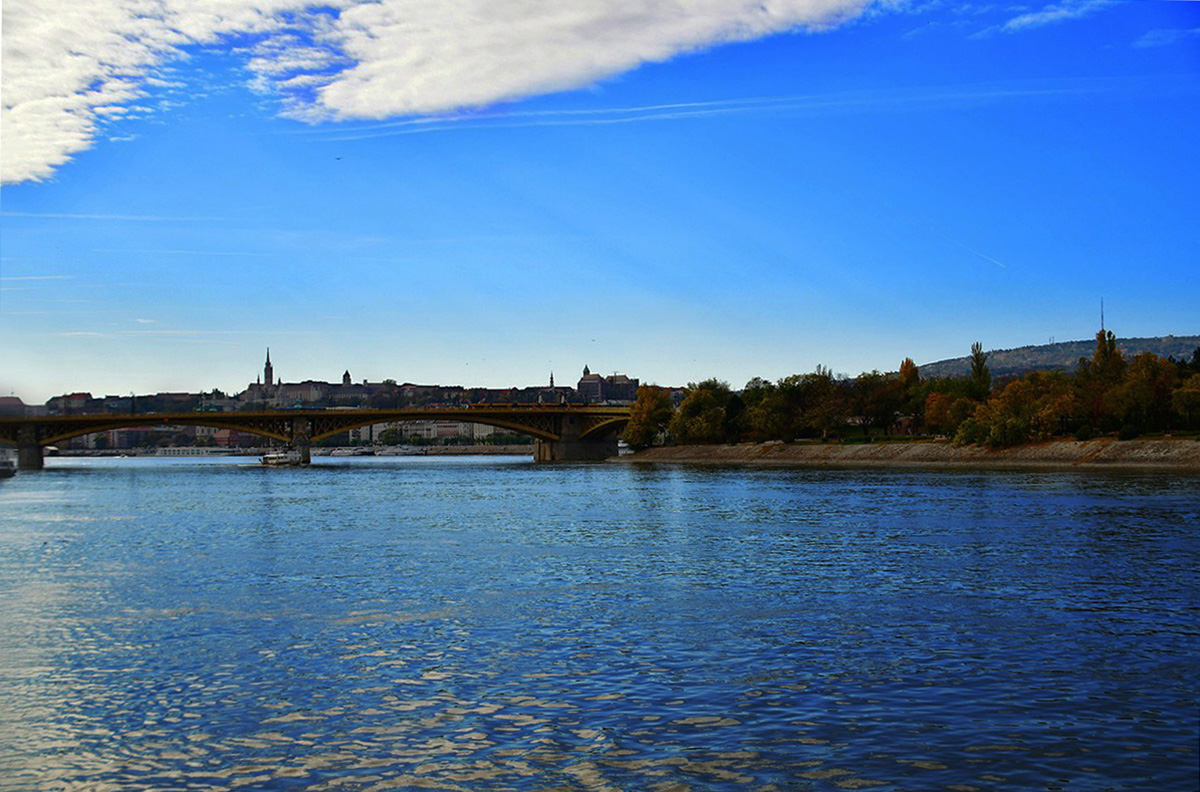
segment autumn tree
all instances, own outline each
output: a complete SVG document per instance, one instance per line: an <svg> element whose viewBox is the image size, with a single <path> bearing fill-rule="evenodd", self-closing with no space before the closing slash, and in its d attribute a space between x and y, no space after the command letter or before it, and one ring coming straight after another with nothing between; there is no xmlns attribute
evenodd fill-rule
<svg viewBox="0 0 1200 792"><path fill-rule="evenodd" d="M974 411L976 403L967 397L949 392L938 390L929 393L925 399L923 416L925 425L928 430L936 434L952 436L956 433L959 427Z"/></svg>
<svg viewBox="0 0 1200 792"><path fill-rule="evenodd" d="M898 379L901 385L907 393L916 389L920 381L919 369L910 357L906 357L899 366Z"/></svg>
<svg viewBox="0 0 1200 792"><path fill-rule="evenodd" d="M1126 365L1123 355L1117 344L1115 336L1112 331L1101 330L1097 334L1096 339L1097 343L1093 356L1093 375L1108 382L1115 382L1121 379Z"/></svg>
<svg viewBox="0 0 1200 792"><path fill-rule="evenodd" d="M622 436L631 448L638 450L651 446L666 430L674 414L674 409L667 389L655 386L640 386L637 391L636 398L630 410L630 419Z"/></svg>
<svg viewBox="0 0 1200 792"><path fill-rule="evenodd" d="M1000 447L1047 439L1062 432L1068 425L1074 410L1073 391L1069 379L1060 373L1035 372L1012 381L985 402L978 405L971 416L961 424L955 437L955 442L962 444L972 443Z"/></svg>
<svg viewBox="0 0 1200 792"><path fill-rule="evenodd" d="M853 401L855 409L863 422L864 433L868 433L870 428L882 429L886 433L890 431L904 402L904 394L900 382L891 376L875 371L858 375L853 384Z"/></svg>
<svg viewBox="0 0 1200 792"><path fill-rule="evenodd" d="M897 375L903 394L903 403L902 411L913 419L917 426L923 422L926 394L921 386L921 380L919 369L910 357L906 357L901 364Z"/></svg>
<svg viewBox="0 0 1200 792"><path fill-rule="evenodd" d="M1112 392L1120 383L1126 368L1126 363L1112 331L1099 330L1096 335L1096 346L1091 360L1082 357L1079 361L1075 378L1075 385L1080 413L1077 420L1082 424L1102 430L1118 429L1121 420L1114 410L1111 401Z"/></svg>

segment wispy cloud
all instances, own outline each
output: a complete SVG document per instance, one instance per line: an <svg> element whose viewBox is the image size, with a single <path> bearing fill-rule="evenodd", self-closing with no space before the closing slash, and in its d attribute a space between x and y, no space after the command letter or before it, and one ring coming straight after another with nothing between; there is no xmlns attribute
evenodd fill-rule
<svg viewBox="0 0 1200 792"><path fill-rule="evenodd" d="M270 257L275 254L258 251L222 251L178 249L147 249L125 248L97 248L93 252L104 253L171 255L197 256L214 257Z"/></svg>
<svg viewBox="0 0 1200 792"><path fill-rule="evenodd" d="M133 336L182 337L215 336L240 335L245 335L249 331L234 330L126 330L118 331L120 335Z"/></svg>
<svg viewBox="0 0 1200 792"><path fill-rule="evenodd" d="M21 281L65 280L73 278L75 276L63 275L40 275L36 276L0 276L0 282Z"/></svg>
<svg viewBox="0 0 1200 792"><path fill-rule="evenodd" d="M241 336L261 336L262 330L240 330L236 329L220 330L203 329L175 330L160 329L150 330L118 330L109 332L91 331L64 331L53 333L55 337L98 338L137 338L169 340L193 343L225 343L224 339ZM272 336L303 336L316 335L318 331L281 331L271 330Z"/></svg>
<svg viewBox="0 0 1200 792"><path fill-rule="evenodd" d="M941 232L936 232L939 236L957 246L964 249L973 254L996 265L1002 269L1007 269L1007 265L1000 261L962 242L952 238Z"/></svg>
<svg viewBox="0 0 1200 792"><path fill-rule="evenodd" d="M1004 24L1002 29L1009 32L1040 27L1085 17L1117 4L1117 0L1062 0L1062 2L1052 3L1036 11L1027 12L1013 18Z"/></svg>
<svg viewBox="0 0 1200 792"><path fill-rule="evenodd" d="M1134 81L1084 79L1080 80L1036 80L956 86L931 86L900 91L857 91L827 94L722 99L700 102L654 104L642 106L575 110L529 111L467 113L437 118L408 119L380 124L360 125L342 130L310 130L298 133L322 142L340 142L398 135L422 134L474 128L515 128L553 126L598 126L646 122L697 119L735 114L779 114L832 115L856 112L903 110L916 106L933 107L957 107L1016 100L1129 91L1146 87ZM1159 80L1158 89L1170 88Z"/></svg>
<svg viewBox="0 0 1200 792"><path fill-rule="evenodd" d="M166 216L144 215L105 214L65 213L52 213L0 211L0 217L26 218L37 219L64 219L106 222L117 221L148 222L226 222L228 218L199 216Z"/></svg>
<svg viewBox="0 0 1200 792"><path fill-rule="evenodd" d="M1157 29L1149 31L1134 42L1133 46L1140 48L1153 48L1169 46L1182 42L1200 39L1200 28L1192 28L1190 29Z"/></svg>

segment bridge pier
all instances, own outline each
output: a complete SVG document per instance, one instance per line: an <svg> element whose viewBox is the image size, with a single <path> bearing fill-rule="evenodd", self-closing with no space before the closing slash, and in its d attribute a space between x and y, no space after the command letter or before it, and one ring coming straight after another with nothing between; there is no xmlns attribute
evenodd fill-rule
<svg viewBox="0 0 1200 792"><path fill-rule="evenodd" d="M39 441L36 425L22 425L18 430L18 470L40 470L44 468L43 447Z"/></svg>
<svg viewBox="0 0 1200 792"><path fill-rule="evenodd" d="M560 418L558 440L537 440L535 444L534 461L540 463L566 461L599 461L618 455L617 432L611 432L594 434L585 438L580 438L581 420L572 414Z"/></svg>
<svg viewBox="0 0 1200 792"><path fill-rule="evenodd" d="M290 448L299 452L300 456L300 464L305 465L311 464L311 421L307 418L297 417L292 420Z"/></svg>

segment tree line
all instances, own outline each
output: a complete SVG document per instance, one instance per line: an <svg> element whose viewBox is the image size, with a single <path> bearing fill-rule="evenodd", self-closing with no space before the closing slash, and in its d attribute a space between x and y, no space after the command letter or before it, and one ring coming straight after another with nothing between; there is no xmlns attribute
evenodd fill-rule
<svg viewBox="0 0 1200 792"><path fill-rule="evenodd" d="M821 365L812 373L792 375L774 382L755 377L738 392L716 378L689 384L677 406L668 389L645 385L639 389L623 439L636 450L657 444L699 444L806 440L853 441L900 435L952 438L956 443L1002 447L1059 437L1086 439L1106 433L1129 439L1143 434L1200 429L1200 347L1185 361L1142 352L1127 361L1111 331L1100 330L1092 358L1080 358L1073 373L1038 371L994 381L981 343L972 344L968 376L923 378L911 358L906 358L895 373L868 372L853 378L836 376Z"/></svg>

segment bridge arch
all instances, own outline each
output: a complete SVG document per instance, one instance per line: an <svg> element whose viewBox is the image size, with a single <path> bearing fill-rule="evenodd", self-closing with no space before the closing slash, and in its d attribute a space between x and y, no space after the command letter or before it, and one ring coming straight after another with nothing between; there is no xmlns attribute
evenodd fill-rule
<svg viewBox="0 0 1200 792"><path fill-rule="evenodd" d="M22 469L39 469L42 465L42 450L46 445L87 434L115 429L156 426L203 426L235 430L285 442L301 450L302 458L307 462L312 441L371 424L429 420L449 420L490 425L531 436L536 440L534 456L537 461L600 459L616 454L616 431L629 420L629 407L613 406L547 405L477 405L469 407L386 409L308 409L221 413L207 412L106 415L56 416L36 418L0 418L0 441L18 445Z"/></svg>

